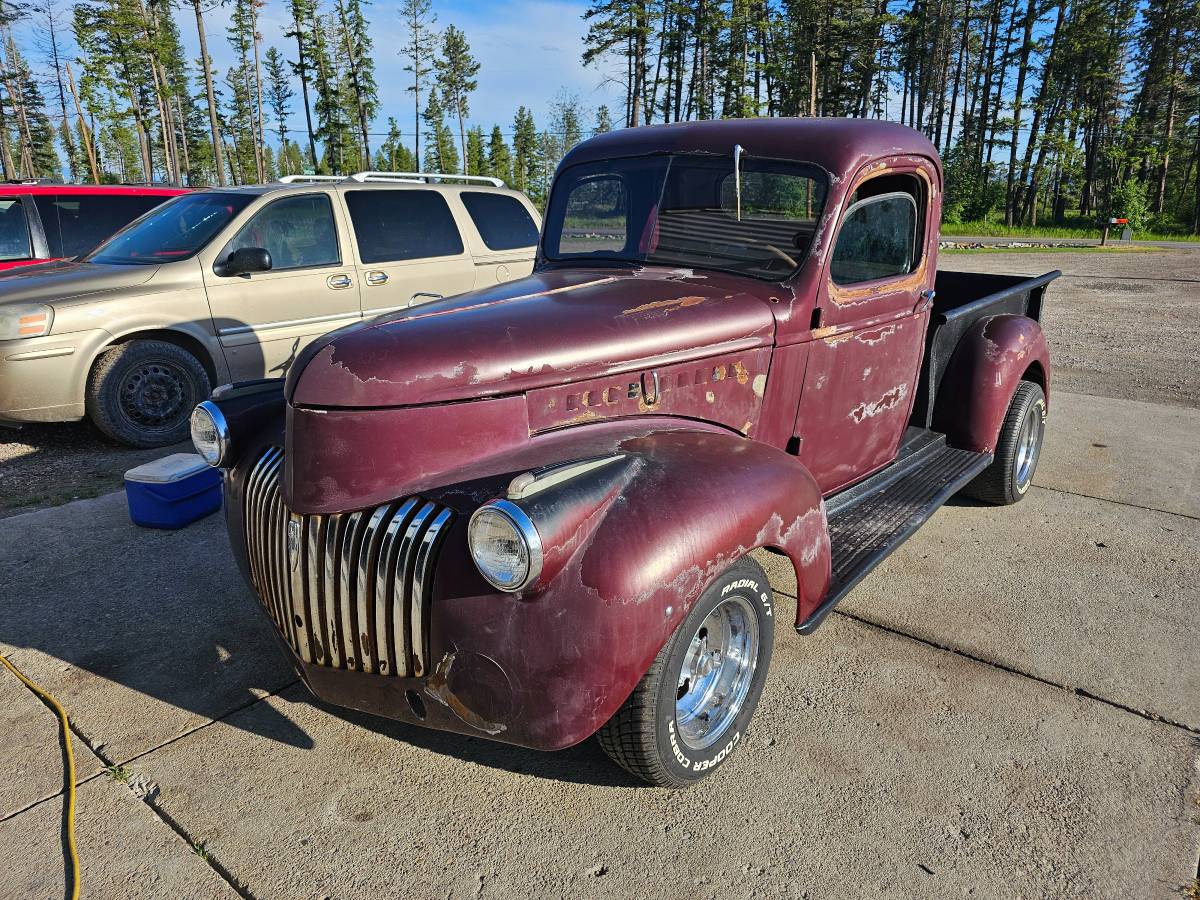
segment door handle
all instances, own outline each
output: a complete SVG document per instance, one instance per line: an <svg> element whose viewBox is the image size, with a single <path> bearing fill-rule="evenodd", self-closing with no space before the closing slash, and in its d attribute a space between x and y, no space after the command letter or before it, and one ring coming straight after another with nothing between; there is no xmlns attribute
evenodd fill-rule
<svg viewBox="0 0 1200 900"><path fill-rule="evenodd" d="M352 284L352 278L347 274L342 273L338 274L330 275L327 279L328 286L333 289L342 289L349 288Z"/></svg>
<svg viewBox="0 0 1200 900"><path fill-rule="evenodd" d="M425 298L425 302L443 299L443 295L437 293L427 292L415 292L410 298L408 305L411 306L417 305L418 301L418 298Z"/></svg>
<svg viewBox="0 0 1200 900"><path fill-rule="evenodd" d="M386 272L374 270L376 271L368 271L366 274L366 280L369 285L381 285L386 284L388 280L388 276Z"/></svg>

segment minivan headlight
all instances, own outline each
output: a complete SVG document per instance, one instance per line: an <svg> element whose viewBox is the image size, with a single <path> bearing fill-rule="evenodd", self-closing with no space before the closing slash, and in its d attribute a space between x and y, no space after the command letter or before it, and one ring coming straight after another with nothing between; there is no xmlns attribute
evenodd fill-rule
<svg viewBox="0 0 1200 900"><path fill-rule="evenodd" d="M494 587L507 592L517 592L535 580L542 568L542 547L540 537L534 524L521 508L506 500L494 500L478 509L471 518L468 529L468 544L472 558L483 577Z"/></svg>
<svg viewBox="0 0 1200 900"><path fill-rule="evenodd" d="M41 304L18 303L0 305L0 340L7 340L43 336L50 332L53 322L53 307Z"/></svg>
<svg viewBox="0 0 1200 900"><path fill-rule="evenodd" d="M191 438L196 451L210 466L220 467L226 457L229 444L229 434L228 425L219 407L210 401L204 401L195 407L191 416L190 423Z"/></svg>

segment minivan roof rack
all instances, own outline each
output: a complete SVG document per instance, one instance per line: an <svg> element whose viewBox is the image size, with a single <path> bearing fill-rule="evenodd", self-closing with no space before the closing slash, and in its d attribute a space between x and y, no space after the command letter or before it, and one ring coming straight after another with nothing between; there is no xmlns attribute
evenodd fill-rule
<svg viewBox="0 0 1200 900"><path fill-rule="evenodd" d="M326 175L287 175L276 179L281 183L336 182L351 180L358 182L427 183L453 182L484 183L499 188L505 187L504 181L497 177L473 175L410 172L362 171L348 176Z"/></svg>

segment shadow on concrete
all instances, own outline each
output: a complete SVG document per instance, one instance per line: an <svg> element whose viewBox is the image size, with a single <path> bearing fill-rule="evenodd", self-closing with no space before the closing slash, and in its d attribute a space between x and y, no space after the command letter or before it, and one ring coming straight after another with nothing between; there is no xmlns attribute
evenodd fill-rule
<svg viewBox="0 0 1200 900"><path fill-rule="evenodd" d="M0 520L0 642L19 651L26 648L44 655L23 657L30 674L65 703L75 725L110 760L124 760L157 746L206 721L220 718L294 682L296 677L278 651L272 629L234 565L222 515L216 514L177 532L141 529L129 522L125 497L119 493ZM264 735L295 747L312 747L311 737L281 714L273 710L251 720L262 725Z"/></svg>
<svg viewBox="0 0 1200 900"><path fill-rule="evenodd" d="M606 756L595 740L589 739L571 748L554 752L539 751L475 737L425 728L329 704L316 698L301 686L299 699L328 714L375 733L434 753L491 768L553 781L611 787L650 787L646 783L627 773Z"/></svg>

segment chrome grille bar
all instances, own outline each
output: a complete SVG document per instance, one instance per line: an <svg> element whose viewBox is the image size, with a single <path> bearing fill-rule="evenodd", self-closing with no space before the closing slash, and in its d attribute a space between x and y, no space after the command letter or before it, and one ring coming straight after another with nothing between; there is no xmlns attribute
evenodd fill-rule
<svg viewBox="0 0 1200 900"><path fill-rule="evenodd" d="M252 466L243 495L244 530L252 584L283 637L304 662L383 675L416 676L428 674L429 602L438 548L454 515L451 509L421 498L407 498L350 514L302 515L287 510L279 490L284 454L272 446Z"/></svg>

